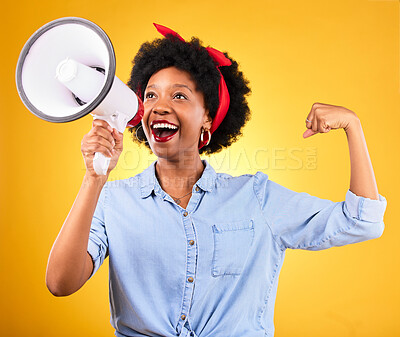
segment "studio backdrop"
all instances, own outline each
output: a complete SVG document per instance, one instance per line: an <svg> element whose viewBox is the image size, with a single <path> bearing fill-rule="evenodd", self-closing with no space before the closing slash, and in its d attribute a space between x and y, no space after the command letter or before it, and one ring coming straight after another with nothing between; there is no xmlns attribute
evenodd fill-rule
<svg viewBox="0 0 400 337"><path fill-rule="evenodd" d="M84 287L70 297L54 298L45 286L46 263L51 247L73 203L85 173L85 168L80 149L82 137L90 130L93 119L90 115L65 123L53 123L39 118L29 111L20 99L15 82L17 62L24 44L34 32L48 22L64 17L80 17L94 22L106 32L112 42L115 54L115 75L124 83L128 80L133 59L142 43L159 37L152 22L170 27L187 39L196 35L206 44L228 53L238 62L252 89L249 99L252 117L243 130L243 135L231 148L206 158L217 171L235 175L263 171L273 180L293 190L336 201L343 201L350 182L350 166L346 135L341 129L303 139L306 117L315 102L343 106L355 112L361 120L380 193L389 203L384 217L385 231L379 239L319 252L287 251L280 278L275 309L275 336L280 337L307 336L312 337L361 336L365 337L400 336L400 254L399 170L400 81L399 0L239 1L220 3L211 0L199 1L71 1L23 1L3 3L1 30L0 102L2 111L0 164L1 296L0 335L9 337L26 336L112 336L114 331L109 322L108 283L108 260ZM140 172L156 159L145 147L132 142L132 134L125 130L123 152L109 179L124 179Z"/></svg>

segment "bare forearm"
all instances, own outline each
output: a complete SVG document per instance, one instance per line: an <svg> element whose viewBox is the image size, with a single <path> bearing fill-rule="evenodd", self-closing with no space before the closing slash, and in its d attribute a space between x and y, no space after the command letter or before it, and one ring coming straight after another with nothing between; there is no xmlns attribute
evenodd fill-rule
<svg viewBox="0 0 400 337"><path fill-rule="evenodd" d="M87 252L88 241L91 223L95 208L101 191L106 179L97 180L89 179L85 176L79 192L54 244L49 257L46 275L46 282L48 289L55 295L68 295L78 290L86 281L93 266L89 264Z"/></svg>
<svg viewBox="0 0 400 337"><path fill-rule="evenodd" d="M378 200L379 195L371 161L369 155L367 146L363 132L360 120L356 117L353 122L348 124L350 125L345 130L348 141L351 166L350 190L356 195L372 199Z"/></svg>

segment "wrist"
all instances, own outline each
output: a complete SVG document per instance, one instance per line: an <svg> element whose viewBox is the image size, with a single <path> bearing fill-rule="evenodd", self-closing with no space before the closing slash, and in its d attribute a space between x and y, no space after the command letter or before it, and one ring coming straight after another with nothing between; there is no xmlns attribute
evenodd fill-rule
<svg viewBox="0 0 400 337"><path fill-rule="evenodd" d="M95 186L99 188L102 188L107 181L108 177L108 174L104 175L91 175L87 173L86 173L83 179L83 180L82 184L86 186L91 187Z"/></svg>
<svg viewBox="0 0 400 337"><path fill-rule="evenodd" d="M361 127L361 122L357 116L354 116L350 121L346 127L344 129L346 133L347 134L351 133L355 131L359 131Z"/></svg>

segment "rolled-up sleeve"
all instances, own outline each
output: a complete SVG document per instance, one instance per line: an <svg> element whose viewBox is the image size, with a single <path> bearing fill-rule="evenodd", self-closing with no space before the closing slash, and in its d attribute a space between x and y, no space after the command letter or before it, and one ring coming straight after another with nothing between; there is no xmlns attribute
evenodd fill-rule
<svg viewBox="0 0 400 337"><path fill-rule="evenodd" d="M87 251L91 255L93 262L94 266L93 271L90 278L94 275L104 261L108 254L108 242L106 230L105 225L105 210L106 204L107 186L107 182L103 187L98 200L94 214L92 220L89 236L88 246Z"/></svg>
<svg viewBox="0 0 400 337"><path fill-rule="evenodd" d="M384 229L383 218L387 203L386 199L379 194L379 201L359 196L348 190L345 197L345 201L337 202L312 196L303 192L295 192L269 180L267 175L258 171L255 177L254 190L266 222L270 228L276 242L284 249L288 248L295 249L318 250L360 242L380 237Z"/></svg>
<svg viewBox="0 0 400 337"><path fill-rule="evenodd" d="M350 216L355 219L370 222L378 222L383 224L383 218L387 204L385 197L379 195L379 200L376 200L358 196L349 190L348 190L346 194L345 204L349 215Z"/></svg>

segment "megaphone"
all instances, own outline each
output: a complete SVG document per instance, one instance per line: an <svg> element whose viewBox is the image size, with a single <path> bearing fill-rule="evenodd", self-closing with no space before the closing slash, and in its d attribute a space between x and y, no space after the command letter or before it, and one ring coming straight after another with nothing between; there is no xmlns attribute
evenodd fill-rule
<svg viewBox="0 0 400 337"><path fill-rule="evenodd" d="M27 108L35 115L46 121L60 123L73 121L91 113L95 119L105 120L112 127L122 133L127 126L135 126L140 122L143 115L143 106L141 101L131 89L115 76L116 62L114 49L108 36L100 27L88 20L76 17L65 17L48 23L40 28L28 39L21 52L17 63L16 76L17 89L21 99ZM111 159L99 153L95 153L93 166L97 174L105 176Z"/></svg>

